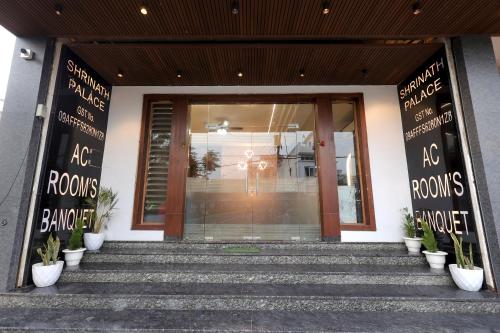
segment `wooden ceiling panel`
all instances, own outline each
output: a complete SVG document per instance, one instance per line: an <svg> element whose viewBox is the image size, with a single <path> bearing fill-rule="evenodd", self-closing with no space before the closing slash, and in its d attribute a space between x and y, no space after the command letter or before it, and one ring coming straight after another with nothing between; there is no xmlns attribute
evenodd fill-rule
<svg viewBox="0 0 500 333"><path fill-rule="evenodd" d="M231 13L231 0L146 0L149 11L148 16L140 15L139 10L143 0L87 0L83 1L67 0L0 0L0 24L20 36L48 36L106 40L129 39L243 39L320 38L324 39L347 38L355 39L384 38L417 38L433 36L451 36L463 34L500 34L500 0L423 0L423 13L417 16L412 14L411 7L414 0L331 0L331 14L321 15L321 0L239 0L240 12L237 16ZM62 16L55 15L54 5L58 1L63 7Z"/></svg>
<svg viewBox="0 0 500 333"><path fill-rule="evenodd" d="M373 44L359 45L304 45L300 46L283 44L277 45L249 45L243 44L238 46L210 44L211 46L175 44L170 45L144 44L80 44L71 45L72 49L114 85L302 85L363 84L397 84L439 48L442 44L379 45ZM119 68L125 73L125 78L117 78ZM176 78L177 71L181 71L182 78ZM363 68L368 70L368 76L362 74ZM243 77L237 77L238 71L242 71ZM300 70L304 71L304 77L299 76Z"/></svg>

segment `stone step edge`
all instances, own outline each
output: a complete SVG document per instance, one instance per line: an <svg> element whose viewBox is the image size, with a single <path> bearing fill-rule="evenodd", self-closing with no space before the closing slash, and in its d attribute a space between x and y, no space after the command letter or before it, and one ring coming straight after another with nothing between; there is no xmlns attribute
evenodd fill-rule
<svg viewBox="0 0 500 333"><path fill-rule="evenodd" d="M184 240L176 241L164 240L166 241L158 240L106 240L104 244L114 244L118 243L135 244L208 244L244 244L257 245L261 244L266 245L271 245L278 244L276 245L303 244L307 245L312 244L338 245L365 244L382 245L386 244L390 245L397 244L404 246L404 241L398 242L377 241L371 242L367 241L357 242L327 241L279 241L268 240L270 241L262 240L215 240L211 241L195 240Z"/></svg>
<svg viewBox="0 0 500 333"><path fill-rule="evenodd" d="M264 330L256 329L217 329L195 328L180 328L182 329L174 328L107 328L105 332L114 333L170 333L168 332L177 333L245 333L282 333L282 331L277 331L265 329ZM54 328L26 328L21 324L18 326L0 326L0 332L7 333L52 333L56 332L69 333L103 333L103 328L78 328L74 327ZM293 333L310 333L310 330L304 330L300 329L298 330L294 330ZM321 333L339 333L339 330L322 330ZM441 331L432 331L437 333L441 333Z"/></svg>
<svg viewBox="0 0 500 333"><path fill-rule="evenodd" d="M263 241L258 242L248 241L234 242L236 241L170 241L105 241L103 248L127 248L173 247L180 248L187 247L202 247L209 248L253 246L253 247L270 248L278 248L289 247L302 248L306 247L311 248L317 247L330 248L346 248L353 247L358 248L362 247L373 248L381 248L379 249L389 248L406 249L404 242L275 242L271 241L267 242Z"/></svg>
<svg viewBox="0 0 500 333"><path fill-rule="evenodd" d="M208 263L215 264L219 263L224 264L236 264L240 263L253 264L374 264L397 265L422 265L426 264L425 258L418 256L351 256L347 255L331 256L296 256L284 255L274 256L261 255L257 256L245 255L195 255L173 254L130 254L90 253L84 255L82 262L130 263L190 263L195 264Z"/></svg>
<svg viewBox="0 0 500 333"><path fill-rule="evenodd" d="M445 299L425 297L417 297L413 298L405 297L357 297L335 296L282 296L208 295L122 295L66 294L49 295L39 294L2 294L0 298L0 307L7 308L67 308L94 309L99 308L120 310L127 309L193 310L250 311L264 310L271 311L301 311L310 312L323 311L346 312L441 312L464 313L500 313L500 302L496 300L485 300Z"/></svg>
<svg viewBox="0 0 500 333"><path fill-rule="evenodd" d="M287 253L231 253L189 252L173 251L169 252L167 248L165 251L154 253L138 253L133 251L138 249L122 249L128 251L112 252L108 252L107 250L99 251L86 251L84 256L109 255L124 255L147 256L157 255L158 256L206 256L235 257L353 257L388 258L392 257L403 258L420 258L425 259L425 255L416 255L404 253L395 253L390 251L380 252L373 254L366 250L367 253L354 252L340 253L320 253L316 252L291 254Z"/></svg>
<svg viewBox="0 0 500 333"><path fill-rule="evenodd" d="M194 283L227 283L278 284L327 284L332 285L355 284L366 284L375 285L379 284L400 285L454 285L450 275L395 274L393 273L381 274L373 274L365 273L361 274L345 273L335 273L299 274L295 273L291 274L285 274L282 272L265 273L243 272L245 273L211 272L146 272L98 271L74 272L66 271L61 275L60 282L141 282L145 283L149 282Z"/></svg>

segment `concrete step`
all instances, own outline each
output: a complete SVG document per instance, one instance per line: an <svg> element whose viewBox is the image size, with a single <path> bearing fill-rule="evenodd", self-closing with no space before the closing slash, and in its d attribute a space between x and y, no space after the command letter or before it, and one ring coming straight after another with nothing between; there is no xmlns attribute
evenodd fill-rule
<svg viewBox="0 0 500 333"><path fill-rule="evenodd" d="M0 308L29 308L48 307L74 309L116 309L169 310L266 311L335 312L382 312L473 313L481 314L492 313L500 314L500 301L492 292L469 293L445 286L404 286L382 285L375 288L364 285L324 286L316 285L303 285L296 287L285 285L271 285L253 284L249 285L231 284L172 284L158 283L147 285L136 283L62 283L53 288L29 288L12 293L0 295Z"/></svg>
<svg viewBox="0 0 500 333"><path fill-rule="evenodd" d="M366 284L373 285L380 284L403 285L452 285L452 280L446 271L436 272L423 265L416 266L392 265L361 265L283 264L268 265L252 264L188 264L124 263L82 263L80 267L65 269L61 277L60 282L141 282L145 283L158 282L185 283L224 283L293 284L297 285L304 284Z"/></svg>
<svg viewBox="0 0 500 333"><path fill-rule="evenodd" d="M425 332L429 333L440 332L492 332L500 328L500 321L497 314L428 313L354 312L315 312L259 311L179 311L127 309L81 309L76 312L72 309L50 308L27 309L5 308L0 310L0 332L66 332L70 333L97 332L206 332L324 332L379 332L400 333Z"/></svg>
<svg viewBox="0 0 500 333"><path fill-rule="evenodd" d="M340 250L310 249L306 250L292 249L263 249L256 252L248 252L248 248L219 248L205 249L189 248L181 249L159 248L107 248L97 252L86 252L82 262L97 262L144 263L200 263L223 264L344 264L417 265L425 264L425 257L408 255L406 251L389 249L379 250Z"/></svg>
<svg viewBox="0 0 500 333"><path fill-rule="evenodd" d="M235 247L256 247L260 249L302 250L328 250L349 251L368 250L366 251L377 250L389 250L406 251L405 243L361 242L354 243L340 242L260 242L256 241L226 242L209 242L187 241L174 242L160 241L152 241L148 242L142 241L106 241L101 249L162 249L185 250L198 250L219 249Z"/></svg>

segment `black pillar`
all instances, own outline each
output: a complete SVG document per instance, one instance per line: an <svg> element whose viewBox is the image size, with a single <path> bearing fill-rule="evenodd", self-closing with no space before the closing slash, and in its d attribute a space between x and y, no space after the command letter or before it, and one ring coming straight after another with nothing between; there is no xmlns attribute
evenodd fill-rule
<svg viewBox="0 0 500 333"><path fill-rule="evenodd" d="M487 36L467 36L453 39L452 44L465 123L476 185L486 239L496 287L500 289L500 250L498 240L500 236L500 79L492 46L491 38Z"/></svg>
<svg viewBox="0 0 500 333"><path fill-rule="evenodd" d="M16 42L4 106L0 122L0 292L14 288L16 281L28 212L43 121L35 117L36 108L38 104L45 104L52 67L53 49L53 41L43 38L18 38ZM21 59L19 55L21 48L33 50L34 58L30 60Z"/></svg>

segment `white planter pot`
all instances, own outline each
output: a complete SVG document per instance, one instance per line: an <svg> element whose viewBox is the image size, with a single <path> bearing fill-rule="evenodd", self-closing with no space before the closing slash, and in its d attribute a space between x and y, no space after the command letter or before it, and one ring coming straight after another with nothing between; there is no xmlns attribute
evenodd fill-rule
<svg viewBox="0 0 500 333"><path fill-rule="evenodd" d="M443 270L446 259L446 257L447 253L442 251L433 252L425 251L427 250L421 252L425 254L427 261L428 262L431 268L436 269Z"/></svg>
<svg viewBox="0 0 500 333"><path fill-rule="evenodd" d="M43 263L37 263L32 265L32 276L34 284L38 287L47 287L55 284L58 280L61 274L64 265L64 261L57 261L56 264L45 266L43 266Z"/></svg>
<svg viewBox="0 0 500 333"><path fill-rule="evenodd" d="M79 248L81 249L74 250L64 249L63 252L65 255L65 261L67 266L75 266L79 265L81 259L86 248Z"/></svg>
<svg viewBox="0 0 500 333"><path fill-rule="evenodd" d="M105 234L103 233L85 233L84 236L84 240L85 248L90 251L95 251L100 249L103 243L105 238Z"/></svg>
<svg viewBox="0 0 500 333"><path fill-rule="evenodd" d="M421 244L422 238L418 238L418 237L413 238L403 237L404 241L408 250L408 253L411 254L420 254Z"/></svg>
<svg viewBox="0 0 500 333"><path fill-rule="evenodd" d="M478 291L482 288L484 274L483 273L483 269L479 267L474 266L474 270L460 268L455 264L450 264L449 266L450 272L455 283L460 289L468 291Z"/></svg>

